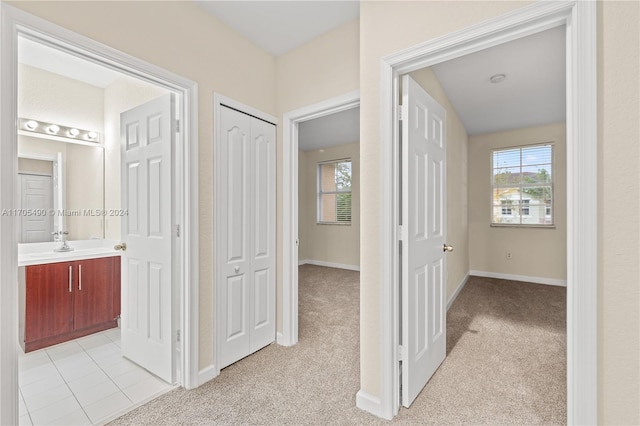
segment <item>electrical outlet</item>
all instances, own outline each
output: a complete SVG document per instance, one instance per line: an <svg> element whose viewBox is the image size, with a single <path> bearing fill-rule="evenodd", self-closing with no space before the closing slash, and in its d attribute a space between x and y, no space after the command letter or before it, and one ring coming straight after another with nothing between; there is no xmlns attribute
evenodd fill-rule
<svg viewBox="0 0 640 426"><path fill-rule="evenodd" d="M507 251L506 254L506 259L508 260L512 260L513 256L512 257L512 253L511 251Z"/></svg>

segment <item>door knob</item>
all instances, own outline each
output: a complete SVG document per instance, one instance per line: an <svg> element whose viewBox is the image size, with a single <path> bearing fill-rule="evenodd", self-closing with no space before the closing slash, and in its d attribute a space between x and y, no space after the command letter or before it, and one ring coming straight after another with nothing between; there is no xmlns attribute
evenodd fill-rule
<svg viewBox="0 0 640 426"><path fill-rule="evenodd" d="M446 243L444 244L443 245L443 251L446 252L452 252L454 248L452 247L454 246L448 245Z"/></svg>
<svg viewBox="0 0 640 426"><path fill-rule="evenodd" d="M114 246L115 251L116 250L119 250L126 251L127 247L127 244L123 242L123 243L118 244Z"/></svg>
<svg viewBox="0 0 640 426"><path fill-rule="evenodd" d="M234 269L235 273L238 273L240 271L240 267L239 266L235 266Z"/></svg>

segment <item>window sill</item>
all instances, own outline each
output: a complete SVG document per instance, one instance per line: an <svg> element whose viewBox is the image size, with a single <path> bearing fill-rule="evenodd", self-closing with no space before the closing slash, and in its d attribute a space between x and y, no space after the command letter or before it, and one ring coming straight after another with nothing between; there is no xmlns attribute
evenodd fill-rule
<svg viewBox="0 0 640 426"><path fill-rule="evenodd" d="M505 228L528 228L551 229L556 229L556 225L554 224L545 225L527 224L520 224L498 223L492 223L491 222L490 227Z"/></svg>

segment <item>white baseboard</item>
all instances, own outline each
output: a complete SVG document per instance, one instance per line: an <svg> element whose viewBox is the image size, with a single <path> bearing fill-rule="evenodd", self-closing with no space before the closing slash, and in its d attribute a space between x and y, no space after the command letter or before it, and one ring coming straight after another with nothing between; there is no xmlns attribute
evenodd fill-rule
<svg viewBox="0 0 640 426"><path fill-rule="evenodd" d="M381 414L381 402L379 398L372 395L362 390L359 390L356 395L356 407L378 417L382 417Z"/></svg>
<svg viewBox="0 0 640 426"><path fill-rule="evenodd" d="M328 262L316 260L306 259L304 260L299 260L299 265L309 264L319 266L323 266L327 267L343 269L356 271L360 271L359 265L350 265Z"/></svg>
<svg viewBox="0 0 640 426"><path fill-rule="evenodd" d="M215 378L218 374L216 370L215 365L211 365L203 369L198 372L198 386L202 385L207 382Z"/></svg>
<svg viewBox="0 0 640 426"><path fill-rule="evenodd" d="M469 275L475 276L509 280L527 282L548 285L566 287L568 282L565 280L549 278L528 276L507 274L490 272L473 270L469 270Z"/></svg>
<svg viewBox="0 0 640 426"><path fill-rule="evenodd" d="M447 303L446 309L448 311L455 300L466 284L469 278L470 274L468 272L459 284Z"/></svg>

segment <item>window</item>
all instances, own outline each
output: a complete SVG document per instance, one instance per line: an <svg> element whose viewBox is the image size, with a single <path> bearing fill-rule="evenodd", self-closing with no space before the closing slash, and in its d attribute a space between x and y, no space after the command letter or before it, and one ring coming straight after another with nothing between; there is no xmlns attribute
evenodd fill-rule
<svg viewBox="0 0 640 426"><path fill-rule="evenodd" d="M513 148L492 150L492 225L553 226L553 144L543 144Z"/></svg>
<svg viewBox="0 0 640 426"><path fill-rule="evenodd" d="M502 200L501 201L502 208L500 213L504 216L508 216L512 215L512 210L511 206L513 201L504 199Z"/></svg>
<svg viewBox="0 0 640 426"><path fill-rule="evenodd" d="M335 161L322 163L318 164L318 213L317 222L320 224L351 224L351 189L352 163L350 159L344 159Z"/></svg>

